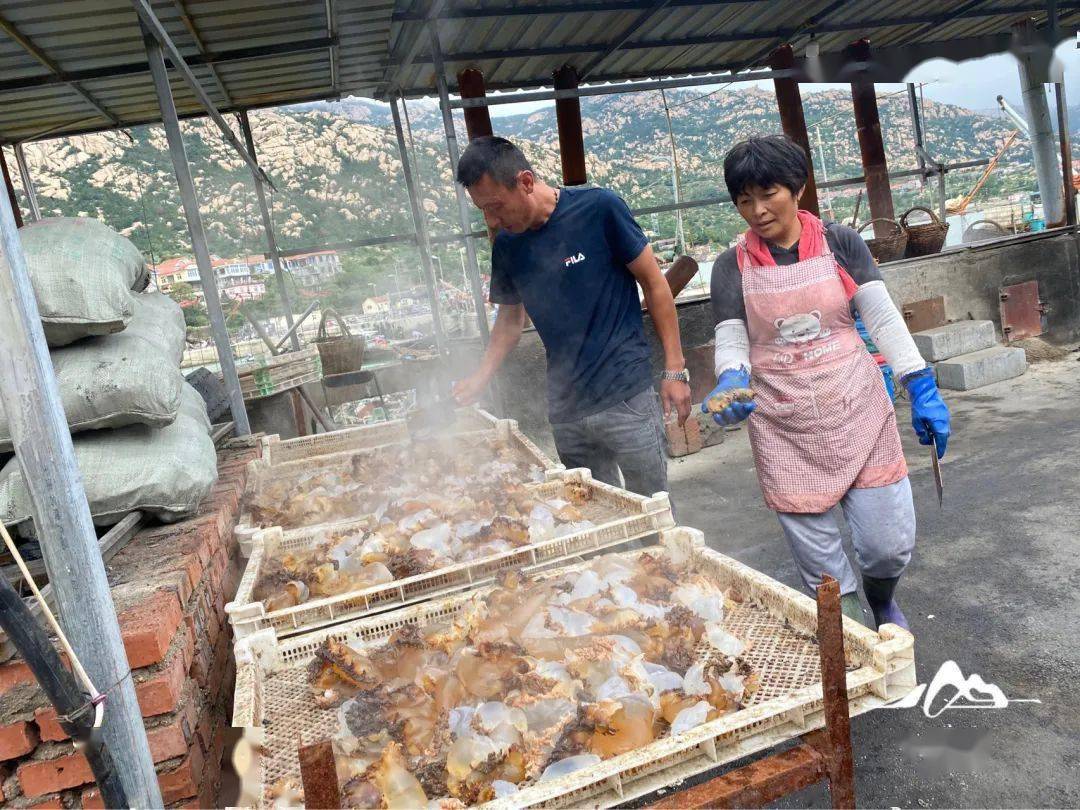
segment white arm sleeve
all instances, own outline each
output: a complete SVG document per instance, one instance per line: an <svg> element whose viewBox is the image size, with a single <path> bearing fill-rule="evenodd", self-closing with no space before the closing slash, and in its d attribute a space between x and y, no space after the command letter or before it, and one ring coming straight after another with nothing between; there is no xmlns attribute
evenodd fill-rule
<svg viewBox="0 0 1080 810"><path fill-rule="evenodd" d="M715 343L714 366L715 377L719 377L722 372L728 369L744 367L749 372L751 368L749 353L749 338L746 323L743 319L730 319L721 322L715 326Z"/></svg>
<svg viewBox="0 0 1080 810"><path fill-rule="evenodd" d="M899 311L891 299L883 281L877 280L860 285L852 299L870 336L887 363L891 366L898 379L926 367L926 363L919 353Z"/></svg>

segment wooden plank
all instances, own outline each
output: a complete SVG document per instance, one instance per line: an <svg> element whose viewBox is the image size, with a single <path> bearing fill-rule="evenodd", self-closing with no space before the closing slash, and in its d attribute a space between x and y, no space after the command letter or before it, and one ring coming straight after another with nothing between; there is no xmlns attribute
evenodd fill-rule
<svg viewBox="0 0 1080 810"><path fill-rule="evenodd" d="M230 437L234 429L234 424L231 420L223 423L212 426L211 433L211 437L216 447L220 448L223 443Z"/></svg>

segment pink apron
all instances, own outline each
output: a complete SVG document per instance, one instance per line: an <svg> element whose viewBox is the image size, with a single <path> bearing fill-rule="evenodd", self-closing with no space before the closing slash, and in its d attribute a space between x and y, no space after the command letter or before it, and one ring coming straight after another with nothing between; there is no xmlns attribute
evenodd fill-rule
<svg viewBox="0 0 1080 810"><path fill-rule="evenodd" d="M737 249L746 311L756 408L749 420L749 433L759 480L766 504L775 511L795 513L823 513L836 505L849 489L887 486L908 475L894 410L883 383L881 372L858 335L836 261L826 245L824 254L785 266L753 266L742 236Z"/></svg>

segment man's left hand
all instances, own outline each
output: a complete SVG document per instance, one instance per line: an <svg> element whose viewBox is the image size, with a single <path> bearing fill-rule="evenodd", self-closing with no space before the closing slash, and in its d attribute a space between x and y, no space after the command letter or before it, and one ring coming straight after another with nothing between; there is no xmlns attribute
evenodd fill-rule
<svg viewBox="0 0 1080 810"><path fill-rule="evenodd" d="M660 393L665 417L669 416L673 409L678 415L678 425L683 425L689 416L691 409L691 393L689 385L683 381L662 379L660 386Z"/></svg>

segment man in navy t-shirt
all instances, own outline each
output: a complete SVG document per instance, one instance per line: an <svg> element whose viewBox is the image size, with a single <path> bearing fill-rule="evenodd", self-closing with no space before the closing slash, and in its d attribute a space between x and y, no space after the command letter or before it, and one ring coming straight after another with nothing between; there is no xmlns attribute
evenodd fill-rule
<svg viewBox="0 0 1080 810"><path fill-rule="evenodd" d="M490 301L499 306L491 340L478 370L454 388L459 404L475 403L519 339L528 313L546 349L549 417L560 459L568 467L589 467L596 479L618 485L620 469L627 489L649 495L667 489L660 408L654 391L637 285L641 285L646 303L664 349L665 368L659 389L665 415L675 410L681 425L689 414L690 396L673 297L645 236L625 204L615 193L599 188L556 189L537 179L522 152L508 140L489 136L472 141L460 159L456 180L466 187L494 236Z"/></svg>

